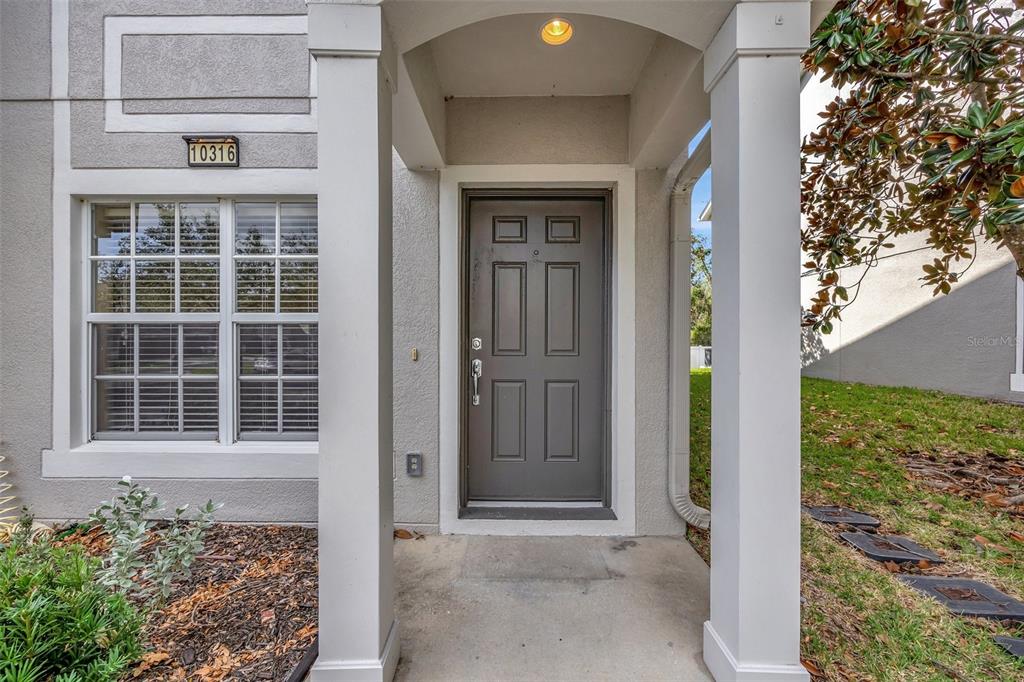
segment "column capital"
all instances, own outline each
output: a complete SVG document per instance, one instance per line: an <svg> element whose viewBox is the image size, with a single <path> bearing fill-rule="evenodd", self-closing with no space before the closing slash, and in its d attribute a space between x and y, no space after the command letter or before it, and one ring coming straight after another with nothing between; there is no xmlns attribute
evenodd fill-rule
<svg viewBox="0 0 1024 682"><path fill-rule="evenodd" d="M379 0L307 0L308 22L308 48L311 55L318 60L325 58L364 58L379 59L387 75L387 79L393 92L397 86L397 56L388 29Z"/></svg>
<svg viewBox="0 0 1024 682"><path fill-rule="evenodd" d="M757 56L761 57L801 55L809 46L810 24L810 2L806 0L793 0L784 2L740 2L736 4L704 53L704 92L710 92L733 63L741 56Z"/></svg>

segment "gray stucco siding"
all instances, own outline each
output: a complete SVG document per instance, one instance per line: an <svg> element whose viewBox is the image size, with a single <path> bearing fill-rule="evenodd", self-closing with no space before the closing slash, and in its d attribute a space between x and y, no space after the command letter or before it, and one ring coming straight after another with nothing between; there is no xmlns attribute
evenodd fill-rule
<svg viewBox="0 0 1024 682"><path fill-rule="evenodd" d="M233 15L273 15L306 14L305 0L90 0L70 2L69 53L75 57L70 61L69 90L71 98L95 99L103 97L103 52L104 18L108 16L174 16Z"/></svg>
<svg viewBox="0 0 1024 682"><path fill-rule="evenodd" d="M637 533L656 535L681 534L685 529L685 524L675 513L667 496L668 454L668 420L670 249L669 197L674 174L661 170L645 170L637 172L636 266L636 453Z"/></svg>
<svg viewBox="0 0 1024 682"><path fill-rule="evenodd" d="M127 99L150 98L224 98L309 97L309 57L306 35L198 35L125 35L122 39L122 96Z"/></svg>
<svg viewBox="0 0 1024 682"><path fill-rule="evenodd" d="M37 0L3 0L0 4L0 99L47 99L50 94L50 58L49 49L50 27L50 2Z"/></svg>
<svg viewBox="0 0 1024 682"><path fill-rule="evenodd" d="M628 159L629 98L625 96L601 97L530 97L454 98L446 104L446 134L447 160L449 164L516 164L539 163L575 164L584 163L626 163Z"/></svg>
<svg viewBox="0 0 1024 682"><path fill-rule="evenodd" d="M439 393L438 350L439 332L438 209L439 173L407 170L395 154L393 158L393 328L394 442L396 475L394 517L397 524L433 526L427 530L436 530L439 512ZM410 477L405 472L405 453L420 452L424 457L423 477ZM414 348L418 357L413 359Z"/></svg>
<svg viewBox="0 0 1024 682"><path fill-rule="evenodd" d="M102 102L86 101L72 101L71 106L71 166L77 168L187 168L186 149L182 136L187 130L176 133L104 133L104 107ZM242 167L261 168L316 168L316 135L283 133L238 133Z"/></svg>
<svg viewBox="0 0 1024 682"><path fill-rule="evenodd" d="M121 81L122 111L130 116L142 114L234 113L245 114L307 114L310 110L310 64L305 35L278 35L174 34L125 34L121 41ZM157 17L247 15L305 15L306 7L302 0L106 0L71 3L69 37L69 91L71 99L71 159L73 168L187 168L183 135L193 132L185 120L178 132L107 132L103 106L105 17L153 16ZM241 166L253 168L316 168L316 134L312 133L261 132L240 134Z"/></svg>

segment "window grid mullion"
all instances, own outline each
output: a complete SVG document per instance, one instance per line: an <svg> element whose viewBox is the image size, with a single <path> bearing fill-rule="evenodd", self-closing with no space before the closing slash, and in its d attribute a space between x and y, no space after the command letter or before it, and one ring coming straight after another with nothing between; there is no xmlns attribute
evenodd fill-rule
<svg viewBox="0 0 1024 682"><path fill-rule="evenodd" d="M174 209L175 213L174 224L174 298L173 309L175 313L181 312L181 303L180 298L181 294L180 271L180 204L174 201Z"/></svg>
<svg viewBox="0 0 1024 682"><path fill-rule="evenodd" d="M218 346L219 368L218 386L219 408L219 438L221 443L228 444L235 441L237 417L234 407L237 403L234 377L237 370L235 366L235 347L233 319L235 301L234 260L234 204L230 201L223 198L220 202L220 245L219 249L221 286L220 291L220 318Z"/></svg>
<svg viewBox="0 0 1024 682"><path fill-rule="evenodd" d="M275 202L275 238L274 261L275 270L274 279L275 288L274 295L274 312L280 315L281 309L280 299L281 281L281 202Z"/></svg>
<svg viewBox="0 0 1024 682"><path fill-rule="evenodd" d="M129 229L130 233L129 268L129 304L128 309L130 313L136 313L136 308L135 302L136 296L136 263L135 259L136 251L136 221L135 217L136 209L136 202L129 202Z"/></svg>
<svg viewBox="0 0 1024 682"><path fill-rule="evenodd" d="M178 350L177 384L178 388L177 401L178 433L184 433L184 384L183 380L184 370L184 324L177 324Z"/></svg>
<svg viewBox="0 0 1024 682"><path fill-rule="evenodd" d="M284 324L277 324L277 427L277 433L280 434L284 432L283 425L283 328Z"/></svg>
<svg viewBox="0 0 1024 682"><path fill-rule="evenodd" d="M139 377L141 373L139 351L140 329L140 325L132 324L133 332L133 432L137 434L140 430L140 396Z"/></svg>

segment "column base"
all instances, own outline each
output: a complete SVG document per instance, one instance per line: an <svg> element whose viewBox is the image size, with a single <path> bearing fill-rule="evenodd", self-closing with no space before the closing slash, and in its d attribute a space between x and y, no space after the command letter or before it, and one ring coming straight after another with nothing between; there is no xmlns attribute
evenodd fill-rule
<svg viewBox="0 0 1024 682"><path fill-rule="evenodd" d="M329 660L319 657L310 670L309 681L314 682L391 682L394 677L400 653L400 645L398 633L398 620L393 622L379 660Z"/></svg>
<svg viewBox="0 0 1024 682"><path fill-rule="evenodd" d="M810 676L807 670L800 664L769 664L738 662L715 630L709 620L704 625L703 650L703 659L717 682L809 682Z"/></svg>

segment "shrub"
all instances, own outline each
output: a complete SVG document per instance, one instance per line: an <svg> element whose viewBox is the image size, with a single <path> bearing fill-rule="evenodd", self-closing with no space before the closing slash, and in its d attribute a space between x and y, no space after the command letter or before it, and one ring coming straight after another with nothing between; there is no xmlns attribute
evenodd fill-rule
<svg viewBox="0 0 1024 682"><path fill-rule="evenodd" d="M56 545L49 532L40 533L26 513L0 553L0 682L104 682L117 680L142 653L142 629L147 615L169 598L176 578L189 575L192 563L203 546L203 539L219 506L209 502L198 510L191 521L184 518L188 506L175 509L172 520L158 528L146 517L159 514L165 509L155 494L125 478L118 483L119 494L95 510L89 519L110 537L110 548L103 557L89 556L80 544Z"/></svg>
<svg viewBox="0 0 1024 682"><path fill-rule="evenodd" d="M31 521L27 516L0 556L0 678L6 682L32 682L36 680L99 682L117 679L142 652L140 637L143 620L137 608L122 594L113 592L95 578L101 564L99 558L89 557L81 546L57 547L46 534L32 537Z"/></svg>
<svg viewBox="0 0 1024 682"><path fill-rule="evenodd" d="M128 476L117 483L120 494L96 509L90 517L92 522L102 527L111 539L111 548L98 575L100 582L120 592L135 595L146 602L147 608L158 607L170 596L175 579L190 575L192 562L203 547L203 537L213 522L213 515L220 506L210 501L196 511L193 521L185 521L186 505L175 509L173 517L166 527L153 530L155 524L146 517L164 511L164 506L151 490L140 486ZM151 530L156 546L148 557L144 552L144 546L149 542Z"/></svg>

